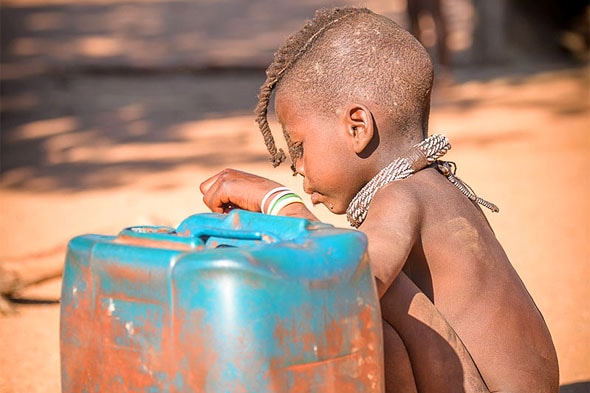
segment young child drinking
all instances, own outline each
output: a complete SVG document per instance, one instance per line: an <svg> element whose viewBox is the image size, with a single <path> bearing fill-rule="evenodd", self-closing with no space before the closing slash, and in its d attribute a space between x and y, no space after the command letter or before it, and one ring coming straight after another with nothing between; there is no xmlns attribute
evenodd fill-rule
<svg viewBox="0 0 590 393"><path fill-rule="evenodd" d="M346 214L351 225L364 232L368 239L368 251L380 298L384 333L385 383L387 392L558 392L558 367L553 343L543 318L497 240L479 205L498 210L493 204L479 198L455 176L453 164L438 160L451 147L443 135L427 137L433 69L429 55L416 39L392 21L361 7L318 10L312 21L288 39L276 53L259 96L257 119L275 167L285 159L285 154L276 148L267 120L267 109L273 93L277 118L282 126L295 172L303 177L303 187L314 205L323 204L335 214ZM204 202L213 212L224 212L228 207L317 220L296 195L272 180L232 169L227 169L200 184Z"/></svg>

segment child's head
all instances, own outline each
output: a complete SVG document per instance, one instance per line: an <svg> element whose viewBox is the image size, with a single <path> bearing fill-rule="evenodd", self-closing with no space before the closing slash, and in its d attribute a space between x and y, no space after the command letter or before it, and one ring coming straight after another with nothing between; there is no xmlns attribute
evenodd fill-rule
<svg viewBox="0 0 590 393"><path fill-rule="evenodd" d="M267 79L261 88L256 114L259 125L275 166L279 165L285 158L284 153L276 148L267 120L267 109L275 86L277 96L284 95L302 111L328 117L333 116L351 104L362 104L369 112L379 132L379 143L385 146L391 143L406 144L414 143L426 137L433 69L431 60L423 46L409 33L388 18L375 14L364 8L339 8L317 11L315 17L303 29L291 36L275 54L274 60L267 70ZM291 151L290 136L285 132L285 137Z"/></svg>

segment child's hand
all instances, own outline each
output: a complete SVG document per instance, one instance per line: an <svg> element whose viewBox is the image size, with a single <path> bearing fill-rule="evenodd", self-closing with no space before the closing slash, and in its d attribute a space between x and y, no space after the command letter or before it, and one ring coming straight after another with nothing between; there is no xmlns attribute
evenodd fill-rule
<svg viewBox="0 0 590 393"><path fill-rule="evenodd" d="M266 193L275 188L282 185L271 180L252 174L232 169L225 169L203 182L200 186L200 190L203 194L203 202L214 212L223 213L227 211L228 207L260 212L261 208L260 204Z"/></svg>

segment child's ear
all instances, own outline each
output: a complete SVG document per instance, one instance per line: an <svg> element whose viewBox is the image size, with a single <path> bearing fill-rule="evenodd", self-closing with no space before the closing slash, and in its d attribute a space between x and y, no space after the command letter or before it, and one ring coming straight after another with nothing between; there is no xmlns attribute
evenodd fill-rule
<svg viewBox="0 0 590 393"><path fill-rule="evenodd" d="M365 150L368 147L372 140L374 135L374 122L372 114L368 108L361 104L353 104L347 108L345 122L348 132L352 138L355 153L359 154Z"/></svg>

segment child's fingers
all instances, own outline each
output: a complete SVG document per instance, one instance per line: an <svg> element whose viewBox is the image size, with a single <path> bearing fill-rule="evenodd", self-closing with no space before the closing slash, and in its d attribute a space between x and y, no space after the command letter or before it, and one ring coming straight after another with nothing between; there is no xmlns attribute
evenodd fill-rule
<svg viewBox="0 0 590 393"><path fill-rule="evenodd" d="M202 188L203 196L203 201L208 208L212 211L222 213L224 204L229 203L229 196L225 195L224 188L222 184L220 184L219 177L214 177Z"/></svg>
<svg viewBox="0 0 590 393"><path fill-rule="evenodd" d="M223 212L227 211L229 205L234 208L239 208L254 211L260 211L261 208L260 203L267 192L281 185L269 179L234 169L225 169L200 184L200 190L203 194L203 202L214 212Z"/></svg>
<svg viewBox="0 0 590 393"><path fill-rule="evenodd" d="M227 211L229 204L234 208L244 208L252 211L252 207L248 206L247 200L243 200L244 196L240 193L240 189L249 183L246 173L232 169L225 169L201 183L200 190L203 194L203 201L212 211L222 213Z"/></svg>
<svg viewBox="0 0 590 393"><path fill-rule="evenodd" d="M219 175L219 173L215 175L202 182L199 187L201 193L204 195L208 192L211 187L218 177Z"/></svg>

